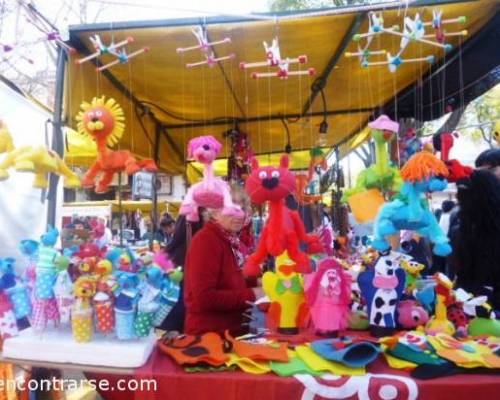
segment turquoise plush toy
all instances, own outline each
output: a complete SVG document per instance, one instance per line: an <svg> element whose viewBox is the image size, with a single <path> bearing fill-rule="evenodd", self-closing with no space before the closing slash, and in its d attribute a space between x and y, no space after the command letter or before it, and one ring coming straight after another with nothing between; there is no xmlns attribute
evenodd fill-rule
<svg viewBox="0 0 500 400"><path fill-rule="evenodd" d="M59 234L58 230L49 225L46 233L41 236L40 245L38 253L38 261L36 267L35 294L38 300L45 300L54 298L54 293L53 289L57 275L56 260L59 254L57 250L54 247L57 241Z"/></svg>
<svg viewBox="0 0 500 400"><path fill-rule="evenodd" d="M427 237L434 245L433 250L434 254L444 257L451 253L451 247L448 238L440 227L423 194L430 192L442 191L446 188L447 182L444 178L448 173L446 165L431 153L426 151L421 151L413 156L402 169L401 174L405 182L398 198L384 205L380 210L374 225L374 238L372 245L377 251L386 251L391 247L385 236L395 235L399 230L412 230L423 236Z"/></svg>

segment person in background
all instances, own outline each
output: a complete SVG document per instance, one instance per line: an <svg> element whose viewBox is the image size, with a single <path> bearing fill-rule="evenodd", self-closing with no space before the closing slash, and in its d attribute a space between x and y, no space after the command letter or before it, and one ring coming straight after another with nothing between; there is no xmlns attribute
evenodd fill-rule
<svg viewBox="0 0 500 400"><path fill-rule="evenodd" d="M193 238L187 253L184 286L184 299L186 307L185 333L196 335L211 331L221 333L227 330L236 335L248 331L243 324L244 320L243 311L249 307L248 303L263 295L262 288L249 288L242 272L245 257L241 250L239 234L243 228L246 220L247 209L243 216L234 216L224 215L221 210L210 210L209 219L202 228ZM233 201L245 207L242 203L245 195L240 189L233 187L232 191Z"/></svg>
<svg viewBox="0 0 500 400"><path fill-rule="evenodd" d="M457 196L459 207L458 218L459 222L456 231L452 233L452 240L454 251L452 259L457 279L457 287L461 287L477 296L486 295L495 310L500 310L500 165L488 168L482 168L475 171L467 178L457 182Z"/></svg>
<svg viewBox="0 0 500 400"><path fill-rule="evenodd" d="M166 247L165 250L175 266L180 266L184 269L187 250L192 238L202 227L207 216L204 210L199 210L199 222L187 222L185 216L180 215L176 222L172 239ZM184 296L184 282L182 281L180 285L180 290L179 299L171 311L167 316L160 326L160 330L184 332L185 311Z"/></svg>
<svg viewBox="0 0 500 400"><path fill-rule="evenodd" d="M450 218L454 208L455 208L455 202L451 200L446 200L442 202L441 211L439 220L439 224L444 234L448 235L450 224ZM447 266L447 257L436 256L433 253L432 258L433 262L431 272L433 273L438 272L442 272L448 275L449 273Z"/></svg>
<svg viewBox="0 0 500 400"><path fill-rule="evenodd" d="M168 245L171 241L173 237L175 229L175 220L171 218L163 218L160 222L159 236L162 237L161 243L162 242L166 245Z"/></svg>

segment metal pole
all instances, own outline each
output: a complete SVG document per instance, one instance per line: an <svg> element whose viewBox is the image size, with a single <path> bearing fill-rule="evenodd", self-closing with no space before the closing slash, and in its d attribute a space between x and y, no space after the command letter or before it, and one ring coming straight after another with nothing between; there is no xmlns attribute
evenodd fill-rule
<svg viewBox="0 0 500 400"><path fill-rule="evenodd" d="M53 118L53 124L52 143L51 148L62 158L64 154L64 140L62 128L63 124L63 108L64 86L64 81L66 62L67 57L64 49L59 47L58 51L56 77L55 98ZM49 189L47 197L48 201L47 224L54 226L56 221L57 197L57 188L59 180L59 176L55 174L50 174L49 183Z"/></svg>
<svg viewBox="0 0 500 400"><path fill-rule="evenodd" d="M120 247L123 247L123 218L122 197L122 173L118 172L118 201L119 223L119 233Z"/></svg>
<svg viewBox="0 0 500 400"><path fill-rule="evenodd" d="M157 189L156 181L157 177L156 171L153 175L153 182L152 213L152 233L150 241L150 246L151 248L154 239L154 235L158 228L158 212ZM159 150L162 132L163 128L161 124L156 123L155 127L154 158L155 163L158 165L159 161Z"/></svg>

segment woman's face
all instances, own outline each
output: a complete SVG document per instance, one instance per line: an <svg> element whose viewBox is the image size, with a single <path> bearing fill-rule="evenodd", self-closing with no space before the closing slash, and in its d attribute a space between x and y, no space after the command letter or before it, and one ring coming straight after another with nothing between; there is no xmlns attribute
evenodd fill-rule
<svg viewBox="0 0 500 400"><path fill-rule="evenodd" d="M245 225L247 214L249 212L245 203L245 198L243 194L232 192L232 200L234 204L238 205L242 208L243 212L240 216L223 215L221 210L214 211L212 215L214 220L226 230L231 231L229 232L237 233L241 231Z"/></svg>
<svg viewBox="0 0 500 400"><path fill-rule="evenodd" d="M245 215L239 216L237 217L229 215L223 215L221 210L219 210L213 213L213 217L216 222L226 230L231 232L236 233L242 230L244 226L245 219Z"/></svg>

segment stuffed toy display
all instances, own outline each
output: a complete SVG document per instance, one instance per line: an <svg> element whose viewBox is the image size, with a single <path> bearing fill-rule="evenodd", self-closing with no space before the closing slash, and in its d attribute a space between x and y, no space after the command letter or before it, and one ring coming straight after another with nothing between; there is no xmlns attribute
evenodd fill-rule
<svg viewBox="0 0 500 400"><path fill-rule="evenodd" d="M271 304L267 314L267 327L275 329L280 333L287 334L297 334L300 328L305 327L306 317L308 316L303 287L304 285L302 276L297 272L295 262L291 260L286 252L276 258L276 272L265 272L262 278L262 286L265 293L269 298Z"/></svg>
<svg viewBox="0 0 500 400"><path fill-rule="evenodd" d="M47 176L51 173L65 177L64 183L64 187L69 188L80 188L80 180L76 174L67 166L57 153L43 146L34 146L28 145L17 148L14 147L12 138L6 126L0 120L0 153L7 153L1 163L0 161L0 181L10 178L8 170L12 168L19 172L29 172L34 174L33 188L48 189L48 183Z"/></svg>
<svg viewBox="0 0 500 400"><path fill-rule="evenodd" d="M253 155L250 145L248 135L245 133L240 131L238 127L235 127L224 134L224 137L230 138L231 142L231 153L228 159L228 168L227 166L229 180L241 184L245 181L250 173L251 168L250 161Z"/></svg>
<svg viewBox="0 0 500 400"><path fill-rule="evenodd" d="M333 259L325 259L320 262L317 271L306 276L306 294L312 320L317 334L321 336L325 336L336 337L339 331L347 328L347 321L349 310L349 305L351 298L351 277L349 273L345 272L341 265Z"/></svg>
<svg viewBox="0 0 500 400"><path fill-rule="evenodd" d="M401 254L389 250L380 254L373 267L366 270L358 275L358 284L368 307L368 311L370 323L370 330L373 336L379 337L389 335L393 333L396 327L396 311L405 286L405 272L400 266Z"/></svg>
<svg viewBox="0 0 500 400"><path fill-rule="evenodd" d="M321 176L322 170L324 174L327 171L328 167L327 161L324 153L322 149L317 147L310 150L310 160L308 170L308 184L305 190L305 194L313 196L317 196L321 194L320 186Z"/></svg>
<svg viewBox="0 0 500 400"><path fill-rule="evenodd" d="M200 136L189 141L188 148L188 157L197 161L204 165L204 172L202 181L191 186L188 191L183 201L179 213L186 216L187 221L194 222L199 220L198 207L202 207L216 209L222 209L223 214L236 216L243 215L243 212L239 206L233 203L229 187L227 183L220 178L215 177L212 164L221 150L222 146L213 136Z"/></svg>
<svg viewBox="0 0 500 400"><path fill-rule="evenodd" d="M406 132L398 141L397 146L393 146L393 159L399 159L399 164L403 165L416 153L422 149L422 144L416 132L416 128L408 128Z"/></svg>
<svg viewBox="0 0 500 400"><path fill-rule="evenodd" d="M289 171L289 159L287 155L282 155L279 167L268 166L260 167L255 157L252 161L252 172L246 182L245 188L252 202L256 204L262 204L269 200L269 218L262 232L256 251L247 259L244 269L246 275L254 276L259 274L260 270L259 265L270 255L276 257L287 251L288 255L295 263L296 272L309 272L311 268L308 256L300 250L300 241L304 242L307 247L306 251L313 253L322 251L318 238L314 235L307 235L302 221L297 211L290 210L285 204L285 198L295 190L295 179L293 173Z"/></svg>
<svg viewBox="0 0 500 400"><path fill-rule="evenodd" d="M128 150L112 150L108 148L117 144L123 135L125 127L123 110L117 102L113 98L107 99L103 96L99 98L93 98L91 103L83 102L81 105L81 110L77 117L77 129L80 134L91 138L96 142L98 155L96 160L85 174L81 184L85 188L95 188L95 193L104 193L109 190L109 186L115 173L126 172L129 176L143 169L147 171L156 172L158 168L152 159L136 160ZM100 173L102 176L98 182L95 181Z"/></svg>
<svg viewBox="0 0 500 400"><path fill-rule="evenodd" d="M458 138L458 132L444 132L433 135L433 145L435 152L439 151L441 160L446 164L449 173L447 179L450 182L456 182L460 179L466 178L473 172L473 168L462 165L457 159L450 159L449 155L450 151L453 146L455 138Z"/></svg>
<svg viewBox="0 0 500 400"><path fill-rule="evenodd" d="M376 250L385 251L389 249L390 245L385 236L395 235L399 230L412 230L423 236L427 237L433 244L433 254L444 257L451 253L451 248L449 240L440 227L425 198L425 193L444 190L448 182L442 178L449 174L445 164L429 152L423 151L414 155L406 164L401 171L401 175L405 182L398 197L381 208L375 222L374 231L374 238L372 245Z"/></svg>
<svg viewBox="0 0 500 400"><path fill-rule="evenodd" d="M346 191L343 197L343 201L347 201L353 195L364 192L370 189L377 189L384 193L389 192L396 192L400 189L402 182L398 168L391 166L389 160L388 145L399 131L399 124L391 120L386 115L381 115L376 120L369 123L368 125L372 130L371 135L375 144L376 156L376 160L375 164L364 170L359 174L354 188Z"/></svg>

